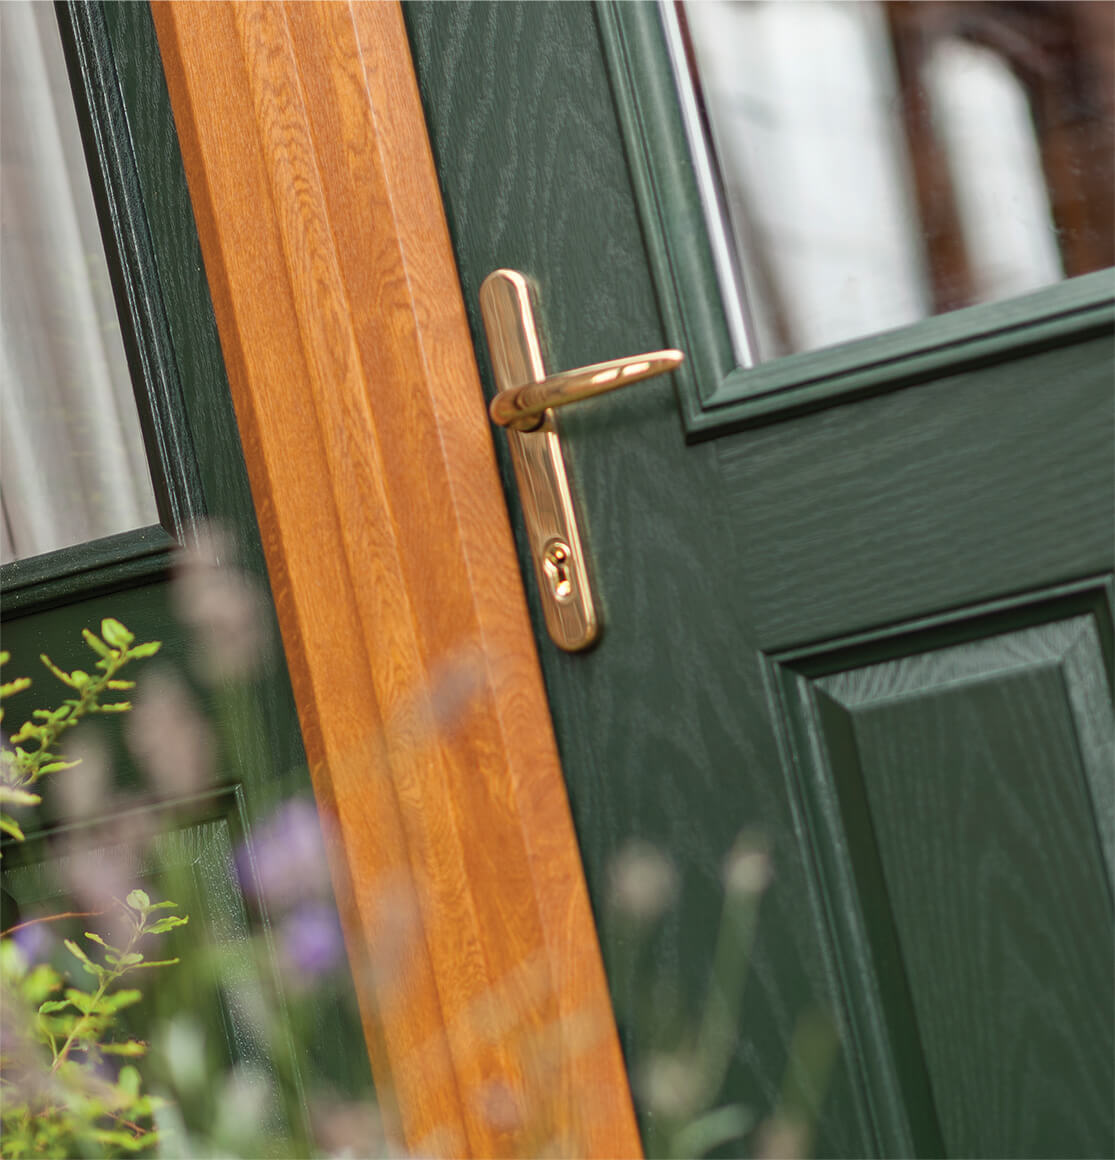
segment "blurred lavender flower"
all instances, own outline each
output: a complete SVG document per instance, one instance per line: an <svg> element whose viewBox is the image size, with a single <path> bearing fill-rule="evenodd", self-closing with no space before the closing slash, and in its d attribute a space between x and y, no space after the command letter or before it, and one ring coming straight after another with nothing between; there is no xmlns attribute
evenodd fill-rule
<svg viewBox="0 0 1115 1160"><path fill-rule="evenodd" d="M328 972L342 960L344 953L343 939L336 911L332 906L324 903L307 903L298 907L284 919L280 932L280 952L283 965L292 973L305 981Z"/></svg>
<svg viewBox="0 0 1115 1160"><path fill-rule="evenodd" d="M723 875L725 888L729 894L746 895L758 895L766 889L773 875L772 863L766 842L758 836L745 832L738 837L725 862Z"/></svg>
<svg viewBox="0 0 1115 1160"><path fill-rule="evenodd" d="M270 1123L274 1122L276 1110L276 1095L274 1078L261 1068L250 1064L238 1064L228 1074L218 1096L216 1113L211 1129L218 1155L250 1156L259 1155L260 1133Z"/></svg>
<svg viewBox="0 0 1115 1160"><path fill-rule="evenodd" d="M67 761L79 762L77 766L52 775L52 791L62 814L70 820L87 819L105 814L110 798L109 755L103 738L95 729L86 728L78 729L76 735L68 738L64 746L64 755Z"/></svg>
<svg viewBox="0 0 1115 1160"><path fill-rule="evenodd" d="M438 734L449 734L464 723L473 702L485 686L488 676L483 654L474 647L464 647L437 660L430 671L428 681L419 687L397 710L388 724L388 730L393 739L418 746Z"/></svg>
<svg viewBox="0 0 1115 1160"><path fill-rule="evenodd" d="M373 899L375 941L373 957L366 965L369 985L386 1001L395 986L405 977L409 960L416 944L421 938L421 918L419 901L414 884L408 876L400 873L384 882Z"/></svg>
<svg viewBox="0 0 1115 1160"><path fill-rule="evenodd" d="M148 673L136 699L135 706L126 723L126 737L130 750L164 797L173 798L187 795L202 789L212 778L215 746L210 728L183 682L167 670Z"/></svg>
<svg viewBox="0 0 1115 1160"><path fill-rule="evenodd" d="M527 1126L525 1113L521 1106L521 1100L507 1082L501 1079L490 1079L481 1084L473 1093L473 1099L482 1118L495 1133L508 1137L523 1133Z"/></svg>
<svg viewBox="0 0 1115 1160"><path fill-rule="evenodd" d="M757 1133L756 1154L761 1160L801 1160L810 1155L811 1135L810 1126L806 1123L776 1116L764 1122Z"/></svg>
<svg viewBox="0 0 1115 1160"><path fill-rule="evenodd" d="M652 844L635 838L627 843L614 858L609 868L609 901L616 911L639 921L649 922L661 915L674 901L678 890L677 874L672 862Z"/></svg>
<svg viewBox="0 0 1115 1160"><path fill-rule="evenodd" d="M179 554L174 590L178 612L182 619L195 630L201 648L204 675L211 680L234 679L249 676L263 659L266 641L263 612L264 603L258 584L234 564L235 549L229 537L212 524L196 528L193 545Z"/></svg>
<svg viewBox="0 0 1115 1160"><path fill-rule="evenodd" d="M349 1101L320 1096L311 1101L310 1110L315 1140L324 1153L331 1157L354 1157L379 1156L386 1157L400 1155L390 1147L380 1109L375 1103L368 1101Z"/></svg>
<svg viewBox="0 0 1115 1160"><path fill-rule="evenodd" d="M649 1055L639 1068L636 1077L636 1084L649 1112L671 1119L684 1119L701 1109L702 1100L707 1094L704 1088L704 1077L694 1061L677 1054L654 1052Z"/></svg>
<svg viewBox="0 0 1115 1160"><path fill-rule="evenodd" d="M33 965L49 960L57 943L55 936L49 931L47 923L25 920L30 925L21 925L11 936L12 940L19 949L28 964Z"/></svg>
<svg viewBox="0 0 1115 1160"><path fill-rule="evenodd" d="M118 942L125 929L120 907L114 905L114 900L123 899L136 885L139 876L135 848L126 843L108 847L94 848L84 834L71 835L66 845L60 844L57 864L62 881L69 892L76 911L101 913L101 921L91 925L90 929L97 929L112 942Z"/></svg>
<svg viewBox="0 0 1115 1160"><path fill-rule="evenodd" d="M294 798L283 804L270 820L253 832L251 843L241 847L236 860L245 891L272 907L285 908L307 900L328 896L330 888L328 868L318 813L313 803L304 798Z"/></svg>

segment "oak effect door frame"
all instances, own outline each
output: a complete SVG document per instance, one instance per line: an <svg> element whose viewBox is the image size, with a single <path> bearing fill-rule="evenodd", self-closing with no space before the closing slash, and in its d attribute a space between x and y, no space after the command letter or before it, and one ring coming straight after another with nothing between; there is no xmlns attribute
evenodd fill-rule
<svg viewBox="0 0 1115 1160"><path fill-rule="evenodd" d="M401 14L396 3L291 3L153 4L154 16L285 647L316 791L341 830L333 865L377 1083L389 1096L409 1147L434 1154L495 1156L553 1149L577 1156L637 1156L640 1147L456 273ZM460 715L439 727L430 692L446 659L466 666L474 684ZM400 944L396 902L401 891L416 900L417 926ZM386 946L404 958L386 981L372 969Z"/></svg>

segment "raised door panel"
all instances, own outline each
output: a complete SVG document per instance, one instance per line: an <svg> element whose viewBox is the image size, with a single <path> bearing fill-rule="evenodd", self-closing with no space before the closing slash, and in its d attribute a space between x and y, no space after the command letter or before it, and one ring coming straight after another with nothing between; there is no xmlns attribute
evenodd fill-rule
<svg viewBox="0 0 1115 1160"><path fill-rule="evenodd" d="M968 610L914 631L878 634L849 648L825 647L769 662L780 694L788 744L825 882L849 996L860 1026L872 1030L863 1043L907 1109L918 1154L1023 1156L1104 1155L1115 1133L1112 1111L1113 955L1111 900L1115 873L1110 777L1115 739L1111 711L1111 617L1108 585L1085 584L1015 602L1012 608ZM874 981L866 989L849 981L867 966Z"/></svg>

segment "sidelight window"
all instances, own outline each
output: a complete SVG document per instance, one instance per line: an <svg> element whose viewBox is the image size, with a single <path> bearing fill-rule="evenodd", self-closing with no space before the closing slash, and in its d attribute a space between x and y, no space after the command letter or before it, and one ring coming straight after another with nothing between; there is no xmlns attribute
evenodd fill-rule
<svg viewBox="0 0 1115 1160"><path fill-rule="evenodd" d="M0 563L19 559L159 522L93 197L53 6L19 1L0 5L0 231L2 366L0 377Z"/></svg>

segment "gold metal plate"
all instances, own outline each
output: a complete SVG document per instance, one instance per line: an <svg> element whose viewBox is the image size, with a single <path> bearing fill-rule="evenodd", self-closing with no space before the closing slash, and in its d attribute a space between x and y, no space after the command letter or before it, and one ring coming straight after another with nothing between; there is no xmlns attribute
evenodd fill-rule
<svg viewBox="0 0 1115 1160"><path fill-rule="evenodd" d="M536 430L524 431L506 428L533 562L549 636L562 648L571 652L586 648L597 638L599 627L563 458L552 410L546 410ZM497 389L502 392L545 381L546 377L526 279L514 270L496 270L484 281L479 296Z"/></svg>

